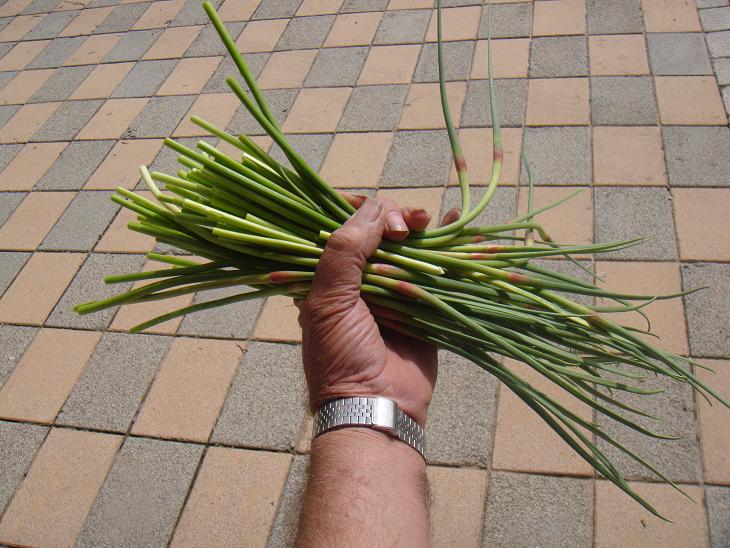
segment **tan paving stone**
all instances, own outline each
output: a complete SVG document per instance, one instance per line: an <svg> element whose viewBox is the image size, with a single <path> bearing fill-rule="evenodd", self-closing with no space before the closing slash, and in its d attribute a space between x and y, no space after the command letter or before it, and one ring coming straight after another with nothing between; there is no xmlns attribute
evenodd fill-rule
<svg viewBox="0 0 730 548"><path fill-rule="evenodd" d="M135 187L140 178L139 165L148 165L152 162L163 145L163 139L138 139L136 140L122 140L118 141L85 185L85 190L92 190L105 189L112 190L119 186L130 189Z"/></svg>
<svg viewBox="0 0 730 548"><path fill-rule="evenodd" d="M554 241L559 243L581 245L593 243L593 202L591 189L583 187L582 192L559 207L540 213L536 220L545 227ZM554 187L534 187L533 198L533 204L535 208L544 207L582 188L579 187ZM518 214L523 214L527 212L528 197L529 191L527 187L521 187L519 191L518 206Z"/></svg>
<svg viewBox="0 0 730 548"><path fill-rule="evenodd" d="M382 189L378 190L377 196L383 198L388 198L394 200L400 207L422 208L432 215L432 219L429 225L429 229L437 226L439 222L438 216L440 211L443 198L444 188L403 188L401 189Z"/></svg>
<svg viewBox="0 0 730 548"><path fill-rule="evenodd" d="M482 12L481 6L467 6L463 7L446 8L442 10L442 41L469 40L476 39ZM425 39L428 43L437 41L437 11L433 11Z"/></svg>
<svg viewBox="0 0 730 548"><path fill-rule="evenodd" d="M0 92L0 104L23 104L42 86L55 71L54 69L42 69L19 72Z"/></svg>
<svg viewBox="0 0 730 548"><path fill-rule="evenodd" d="M0 17L13 16L18 14L24 10L33 0L9 0L0 7Z"/></svg>
<svg viewBox="0 0 730 548"><path fill-rule="evenodd" d="M84 9L64 30L59 33L60 37L69 36L88 35L93 33L96 27L104 21L114 9L113 6Z"/></svg>
<svg viewBox="0 0 730 548"><path fill-rule="evenodd" d="M393 137L392 133L372 133L338 133L335 137L323 165L321 172L322 177L335 187L342 188L358 188L369 187L373 188L377 186Z"/></svg>
<svg viewBox="0 0 730 548"><path fill-rule="evenodd" d="M99 63L116 44L124 34L118 33L112 34L107 34L93 35L86 39L72 55L64 62L64 66L73 66Z"/></svg>
<svg viewBox="0 0 730 548"><path fill-rule="evenodd" d="M413 83L411 87L404 106L398 126L399 129L437 129L446 127L441 106L439 83ZM452 117L454 125L458 127L463 103L466 93L466 82L447 82L446 87Z"/></svg>
<svg viewBox="0 0 730 548"><path fill-rule="evenodd" d="M48 119L61 105L60 101L51 103L41 103L24 105L0 130L0 143L19 143L26 142Z"/></svg>
<svg viewBox="0 0 730 548"><path fill-rule="evenodd" d="M483 524L483 514L487 483L487 472L482 470L447 468L431 466L426 469L432 494L431 515L431 547L449 547L458 546L464 548L481 546L481 540Z"/></svg>
<svg viewBox="0 0 730 548"><path fill-rule="evenodd" d="M271 56L258 79L259 86L263 89L296 88L301 87L317 54L317 50L294 50L288 51L274 52Z"/></svg>
<svg viewBox="0 0 730 548"><path fill-rule="evenodd" d="M534 4L532 36L557 35L578 35L586 33L586 13L585 0L537 0Z"/></svg>
<svg viewBox="0 0 730 548"><path fill-rule="evenodd" d="M222 59L221 57L200 57L182 59L175 67L168 77L157 92L156 95L172 95L199 94L205 85L216 70Z"/></svg>
<svg viewBox="0 0 730 548"><path fill-rule="evenodd" d="M500 392L492 462L493 469L565 475L588 476L592 475L593 468L571 449L543 420L505 386L500 386ZM504 364L521 378L557 401L573 412L586 419L592 419L591 408L570 395L524 364L508 359Z"/></svg>
<svg viewBox="0 0 730 548"><path fill-rule="evenodd" d="M13 214L0 229L0 249L27 250L33 250L41 243L48 232L62 214L75 195L73 192L33 192L28 195L18 207Z"/></svg>
<svg viewBox="0 0 730 548"><path fill-rule="evenodd" d="M707 520L704 506L702 489L696 486L681 486L696 502L686 498L669 485L642 483L630 483L632 487L673 523L666 522L652 515L634 503L617 487L607 481L597 481L595 489L595 548L619 547L624 548L664 548L670 546L691 546L699 548L708 546Z"/></svg>
<svg viewBox="0 0 730 548"><path fill-rule="evenodd" d="M311 88L301 90L283 126L284 132L299 133L308 133L331 132L335 131L351 93L352 88Z"/></svg>
<svg viewBox="0 0 730 548"><path fill-rule="evenodd" d="M132 428L133 433L155 437L202 442L207 442L223 405L231 382L235 374L242 355L242 349L238 341L228 341L182 338L176 338L158 371L154 381Z"/></svg>
<svg viewBox="0 0 730 548"><path fill-rule="evenodd" d="M117 63L98 65L81 84L70 97L70 99L88 99L105 98L109 96L124 78L135 64L134 63Z"/></svg>
<svg viewBox="0 0 730 548"><path fill-rule="evenodd" d="M133 30L140 30L164 27L175 17L185 4L186 0L162 0L151 3L145 12L132 27Z"/></svg>
<svg viewBox="0 0 730 548"><path fill-rule="evenodd" d="M92 0L62 0L55 9L54 11L65 11L82 9L86 7Z"/></svg>
<svg viewBox="0 0 730 548"><path fill-rule="evenodd" d="M204 94L199 96L195 101L191 107L189 113L180 123L173 133L173 137L198 136L207 134L207 132L198 126L192 123L189 119L191 114L196 114L202 117L208 122L220 128L225 128L232 119L240 105L239 99L233 93L222 93L220 94Z"/></svg>
<svg viewBox="0 0 730 548"><path fill-rule="evenodd" d="M299 8L296 13L297 16L310 16L314 15L337 14L344 0L303 0Z"/></svg>
<svg viewBox="0 0 730 548"><path fill-rule="evenodd" d="M78 139L118 139L142 110L149 100L148 98L126 98L122 99L108 99L97 112L81 130L77 136Z"/></svg>
<svg viewBox="0 0 730 548"><path fill-rule="evenodd" d="M226 546L240 545L253 546L265 546L291 461L291 455L215 447L211 447L207 452L171 543L173 547L221 545Z"/></svg>
<svg viewBox="0 0 730 548"><path fill-rule="evenodd" d="M262 340L292 342L301 342L301 329L298 323L298 310L291 298L282 296L274 296L267 299L264 304L256 324L254 331L254 338Z"/></svg>
<svg viewBox="0 0 730 548"><path fill-rule="evenodd" d="M76 253L35 253L28 261L0 300L0 322L37 325L43 323L71 281L87 255Z"/></svg>
<svg viewBox="0 0 730 548"><path fill-rule="evenodd" d="M103 252L126 253L147 253L152 251L155 246L155 240L151 237L128 229L126 225L130 222L137 221L137 214L126 208L121 208L119 212L100 240L95 249L97 251ZM152 200L152 194L148 192L137 192L137 194L145 197Z"/></svg>
<svg viewBox="0 0 730 548"><path fill-rule="evenodd" d="M459 132L459 139L467 162L470 184L484 185L488 184L491 178L493 158L492 149L492 128L461 128ZM521 164L522 128L502 128L502 136L504 156L503 165L500 180L500 185L515 185L519 184ZM449 181L450 185L458 184L458 177L455 169L452 165Z"/></svg>
<svg viewBox="0 0 730 548"><path fill-rule="evenodd" d="M288 20L282 19L270 20L252 21L246 25L236 41L236 44L240 52L245 53L265 52L272 51L288 24Z"/></svg>
<svg viewBox="0 0 730 548"><path fill-rule="evenodd" d="M530 79L528 86L528 97L526 119L526 124L533 126L571 125L590 124L589 87L587 78L563 78L561 79Z"/></svg>
<svg viewBox="0 0 730 548"><path fill-rule="evenodd" d="M194 41L202 29L202 26L192 26L188 27L174 27L165 29L159 37L142 58L146 60L175 58L181 57L187 50Z"/></svg>
<svg viewBox="0 0 730 548"><path fill-rule="evenodd" d="M39 181L66 147L66 143L27 143L0 174L0 190L7 191L13 191L32 190L33 186Z"/></svg>
<svg viewBox="0 0 730 548"><path fill-rule="evenodd" d="M121 436L71 430L52 429L36 457L27 476L16 493L0 523L0 541L17 544L43 546L68 546L74 543L111 466L122 440Z"/></svg>
<svg viewBox="0 0 730 548"><path fill-rule="evenodd" d="M513 39L500 39L492 40L493 74L493 78L525 78L528 74L528 64L530 44L530 40L526 38L515 38ZM471 74L471 79L486 79L488 75L487 56L488 45L486 39L477 42Z"/></svg>
<svg viewBox="0 0 730 548"><path fill-rule="evenodd" d="M360 13L344 14L338 15L323 46L326 47L337 47L346 46L369 45L373 38L382 18L382 13L378 12L369 12L367 13Z"/></svg>
<svg viewBox="0 0 730 548"><path fill-rule="evenodd" d="M43 329L38 332L30 346L0 390L0 417L15 420L52 424L66 399L80 376L101 335L97 332L57 329Z"/></svg>
<svg viewBox="0 0 730 548"><path fill-rule="evenodd" d="M642 0L642 4L645 28L647 32L683 32L700 31L702 30L696 8L692 0Z"/></svg>
<svg viewBox="0 0 730 548"><path fill-rule="evenodd" d="M12 21L0 31L0 42L14 42L20 40L38 24L43 17L43 14L34 14L32 15L18 16L14 17Z"/></svg>
<svg viewBox="0 0 730 548"><path fill-rule="evenodd" d="M730 257L730 241L725 237L730 231L730 189L674 188L672 192L676 227L678 236L680 256L682 260L727 261Z"/></svg>
<svg viewBox="0 0 730 548"><path fill-rule="evenodd" d="M656 94L661 122L666 125L727 125L728 121L715 76L657 76L655 80Z"/></svg>
<svg viewBox="0 0 730 548"><path fill-rule="evenodd" d="M39 40L35 41L19 42L7 53L0 60L0 71L4 71L23 70L50 42L50 40Z"/></svg>
<svg viewBox="0 0 730 548"><path fill-rule="evenodd" d="M420 52L420 45L393 45L391 46L378 46L371 48L360 76L358 85L410 83Z"/></svg>
<svg viewBox="0 0 730 548"><path fill-rule="evenodd" d="M633 127L604 126L593 128L594 183L598 185L619 185L623 184L652 185L667 185L667 176L660 128L639 126Z"/></svg>
<svg viewBox="0 0 730 548"><path fill-rule="evenodd" d="M634 294L653 295L664 295L677 293L682 290L679 271L676 264L663 262L615 262L601 261L596 263L596 273L606 281L600 286L610 290ZM660 338L649 339L654 344L681 355L686 355L688 351L687 337L684 316L684 308L682 299L671 299L653 302L642 309L651 321L652 332ZM646 321L636 313L611 314L611 320L621 324L646 330ZM600 305L609 306L609 302L599 302Z"/></svg>
<svg viewBox="0 0 730 548"><path fill-rule="evenodd" d="M644 35L637 34L635 35L623 35L589 36L589 42L590 69L593 76L634 75L650 74Z"/></svg>
<svg viewBox="0 0 730 548"><path fill-rule="evenodd" d="M711 406L702 398L698 398L700 432L703 451L704 471L705 481L730 485L730 438L727 434L730 430L730 414L722 404L715 403ZM708 383L726 399L730 398L730 360L701 360L704 364L714 369L715 373L696 368L696 372L700 379Z"/></svg>
<svg viewBox="0 0 730 548"><path fill-rule="evenodd" d="M261 2L261 0L225 0L217 10L219 15L224 22L237 21L247 21L255 11Z"/></svg>

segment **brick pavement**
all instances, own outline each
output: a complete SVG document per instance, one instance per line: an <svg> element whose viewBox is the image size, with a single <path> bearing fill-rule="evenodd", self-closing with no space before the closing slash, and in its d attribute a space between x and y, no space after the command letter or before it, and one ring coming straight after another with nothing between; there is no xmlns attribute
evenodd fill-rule
<svg viewBox="0 0 730 548"><path fill-rule="evenodd" d="M171 134L191 143L204 135L185 119L193 112L233 131L260 133L223 81L234 69L196 0L5 0L0 11L0 543L14 545L206 545L285 546L292 542L306 469L311 420L306 413L295 316L291 303L277 296L263 303L244 303L161 324L148 334L131 336L123 331L154 313L149 305L78 318L69 308L75 303L111 294L101 275L150 267L144 256L155 242L124 228L132 216L108 201L114 186L138 187L138 163L174 171L175 158L160 140ZM651 304L646 310L667 348L702 358L720 371L714 383L730 397L730 246L726 236L730 228L730 7L726 0L494 0L495 85L503 118L506 159L503 184L480 222L506 221L526 209L525 175L519 159L526 152L535 166L537 206L581 187L585 191L570 204L543 217L555 236L580 243L651 235L648 244L585 263L615 289L669 293L706 284L713 288L676 301ZM698 503L689 502L614 455L630 480L676 523L661 524L600 478L510 393L462 359L445 353L428 427L434 546L729 546L730 537L730 412L706 403L681 386L647 402L647 410L669 418L663 431L682 434L682 441L662 443L629 434L624 438L685 487ZM297 149L332 182L442 212L459 200L436 89L433 0L217 0L222 15ZM475 183L484 186L490 165L486 73L486 16L481 0L451 0L444 11L448 89ZM190 302L155 303L154 312ZM551 261L553 268L576 270L570 263Z"/></svg>

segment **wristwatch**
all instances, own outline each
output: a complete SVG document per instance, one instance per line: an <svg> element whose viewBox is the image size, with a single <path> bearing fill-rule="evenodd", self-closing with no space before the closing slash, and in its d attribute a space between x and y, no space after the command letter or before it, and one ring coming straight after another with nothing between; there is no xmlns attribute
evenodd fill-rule
<svg viewBox="0 0 730 548"><path fill-rule="evenodd" d="M330 430L351 426L368 427L388 433L406 443L418 452L425 460L425 437L423 428L415 421L398 407L394 401L381 397L353 397L332 400L326 403L314 414L314 438Z"/></svg>

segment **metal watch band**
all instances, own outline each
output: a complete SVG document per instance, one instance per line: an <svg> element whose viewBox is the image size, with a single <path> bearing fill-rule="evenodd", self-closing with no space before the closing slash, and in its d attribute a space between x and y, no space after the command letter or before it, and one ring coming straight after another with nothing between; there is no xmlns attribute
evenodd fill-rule
<svg viewBox="0 0 730 548"><path fill-rule="evenodd" d="M423 428L409 416L400 409L395 402L386 398L353 397L332 400L323 405L315 414L314 421L314 437L333 429L351 426L366 426L386 432L406 443L418 452L425 460L425 437Z"/></svg>

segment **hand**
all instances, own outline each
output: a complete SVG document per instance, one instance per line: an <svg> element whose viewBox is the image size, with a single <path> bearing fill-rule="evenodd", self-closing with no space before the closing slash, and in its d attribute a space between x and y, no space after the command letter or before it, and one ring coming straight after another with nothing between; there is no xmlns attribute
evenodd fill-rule
<svg viewBox="0 0 730 548"><path fill-rule="evenodd" d="M333 232L320 259L308 296L300 305L299 321L303 331L303 358L311 408L316 410L329 400L342 397L384 397L394 400L402 410L423 425L436 381L437 369L437 352L434 346L378 325L367 304L360 296L363 268L384 237L397 241L405 239L409 230L424 231L431 218L423 209L400 209L393 201L347 196L348 200L359 209L341 228ZM444 219L444 225L459 218L459 210L451 210Z"/></svg>

